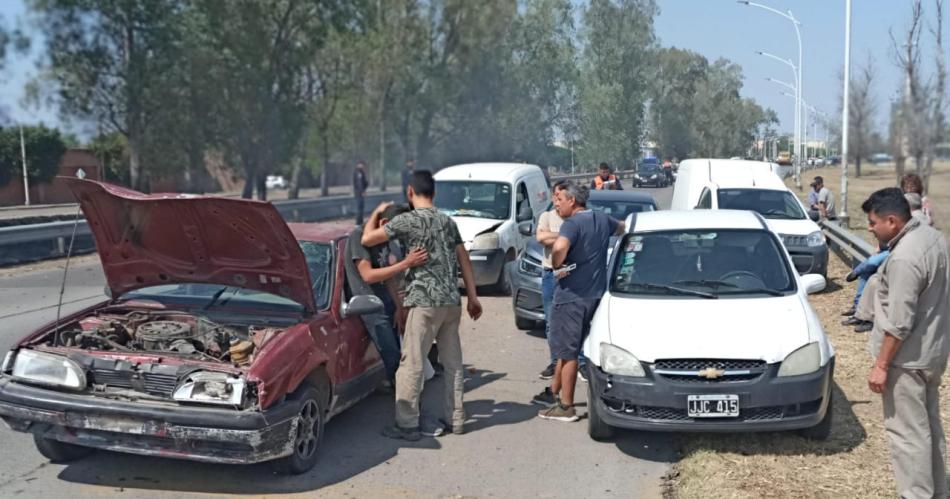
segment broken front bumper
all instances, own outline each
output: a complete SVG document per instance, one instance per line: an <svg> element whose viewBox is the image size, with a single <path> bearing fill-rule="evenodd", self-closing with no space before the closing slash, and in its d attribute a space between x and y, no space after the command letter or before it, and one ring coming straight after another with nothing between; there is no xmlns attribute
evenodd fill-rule
<svg viewBox="0 0 950 499"><path fill-rule="evenodd" d="M287 401L264 411L248 411L200 407L186 407L165 403L121 401L80 394L68 393L30 386L0 376L0 416L13 430L32 433L61 442L126 453L219 463L248 464L277 459L291 454L297 430L296 405Z"/></svg>

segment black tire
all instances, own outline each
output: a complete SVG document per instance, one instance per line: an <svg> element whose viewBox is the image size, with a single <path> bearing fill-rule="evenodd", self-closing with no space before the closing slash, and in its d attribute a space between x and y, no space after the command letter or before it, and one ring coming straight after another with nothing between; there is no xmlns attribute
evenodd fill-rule
<svg viewBox="0 0 950 499"><path fill-rule="evenodd" d="M45 458L54 463L68 463L85 457L92 453L94 449L73 444L66 443L44 437L34 433L34 442L37 449Z"/></svg>
<svg viewBox="0 0 950 499"><path fill-rule="evenodd" d="M515 321L516 327L520 330L528 331L534 329L538 326L537 322L530 319L523 318L515 316Z"/></svg>
<svg viewBox="0 0 950 499"><path fill-rule="evenodd" d="M831 432L833 420L833 395L829 392L829 398L828 405L824 418L815 426L799 430L799 434L803 437L810 440L823 441L827 440L829 437Z"/></svg>
<svg viewBox="0 0 950 499"><path fill-rule="evenodd" d="M603 441L611 439L615 433L615 429L604 422L601 416L596 402L597 398L593 391L593 383L588 382L588 433L591 438L596 441Z"/></svg>
<svg viewBox="0 0 950 499"><path fill-rule="evenodd" d="M275 463L282 474L295 475L304 473L312 469L315 465L319 456L319 449L322 439L327 411L326 410L326 395L314 387L309 385L297 390L293 398L298 401L298 411L297 415L298 429L293 448L293 454L280 459Z"/></svg>
<svg viewBox="0 0 950 499"><path fill-rule="evenodd" d="M514 259L506 259L505 263L502 267L498 280L492 287L492 292L500 296L511 296L512 292L512 288L509 274L510 266L514 263Z"/></svg>

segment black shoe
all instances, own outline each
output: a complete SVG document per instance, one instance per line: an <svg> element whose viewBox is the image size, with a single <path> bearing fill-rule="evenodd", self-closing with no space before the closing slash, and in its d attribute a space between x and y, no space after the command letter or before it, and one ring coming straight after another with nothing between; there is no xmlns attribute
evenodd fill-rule
<svg viewBox="0 0 950 499"><path fill-rule="evenodd" d="M850 317L842 321L841 324L845 326L857 326L862 324L866 321L864 321L853 316Z"/></svg>
<svg viewBox="0 0 950 499"><path fill-rule="evenodd" d="M848 282L852 282L858 279L860 277L857 275L852 271L853 272L849 272L844 279Z"/></svg>
<svg viewBox="0 0 950 499"><path fill-rule="evenodd" d="M847 317L851 317L855 315L856 311L855 307L851 307L851 308L841 314L842 316Z"/></svg>
<svg viewBox="0 0 950 499"><path fill-rule="evenodd" d="M445 419L440 417L439 422L446 429L451 429L452 434L457 435L461 435L465 433L464 426L463 424L455 425L452 424Z"/></svg>
<svg viewBox="0 0 950 499"><path fill-rule="evenodd" d="M873 322L867 321L862 321L862 323L858 325L854 328L854 333L865 333L871 331L873 328Z"/></svg>
<svg viewBox="0 0 950 499"><path fill-rule="evenodd" d="M532 403L548 406L555 404L557 401L557 399L551 390L550 387L546 387L542 392L536 395L532 399Z"/></svg>
<svg viewBox="0 0 950 499"><path fill-rule="evenodd" d="M421 435L418 428L413 428L407 429L394 425L383 428L382 435L389 438L414 442L421 439Z"/></svg>
<svg viewBox="0 0 950 499"><path fill-rule="evenodd" d="M552 363L546 367L539 375L539 379L547 380L551 379L554 375L556 371L556 364Z"/></svg>

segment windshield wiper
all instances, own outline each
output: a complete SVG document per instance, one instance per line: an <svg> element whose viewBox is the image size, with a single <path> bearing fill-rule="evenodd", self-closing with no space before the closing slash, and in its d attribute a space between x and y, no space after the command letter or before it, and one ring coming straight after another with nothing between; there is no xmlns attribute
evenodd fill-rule
<svg viewBox="0 0 950 499"><path fill-rule="evenodd" d="M740 288L737 285L723 281L719 280L683 280L672 283L678 285L689 285L706 286L716 288L722 287L733 288Z"/></svg>
<svg viewBox="0 0 950 499"><path fill-rule="evenodd" d="M728 293L731 294L747 294L764 293L773 296L783 296L786 294L783 292L775 289L767 288L738 288L733 292Z"/></svg>
<svg viewBox="0 0 950 499"><path fill-rule="evenodd" d="M215 304L225 291L226 291L231 287L227 286L223 286L223 287L214 293L207 304L202 307L202 310L206 310Z"/></svg>
<svg viewBox="0 0 950 499"><path fill-rule="evenodd" d="M631 288L637 287L646 289L661 290L671 292L676 294L694 296L710 299L715 299L718 297L713 294L696 290L692 290L669 285L650 283L631 283L626 287Z"/></svg>

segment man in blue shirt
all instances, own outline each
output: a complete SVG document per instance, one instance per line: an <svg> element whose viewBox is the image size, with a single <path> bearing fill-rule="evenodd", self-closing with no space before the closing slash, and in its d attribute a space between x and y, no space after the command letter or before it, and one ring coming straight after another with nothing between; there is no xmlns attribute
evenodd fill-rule
<svg viewBox="0 0 950 499"><path fill-rule="evenodd" d="M588 210L586 206L590 191L587 186L569 182L557 193L559 200L556 204L558 213L564 220L552 252L552 263L558 280L551 314L550 343L552 352L558 360L551 386L556 401L552 406L539 412L540 418L560 421L573 422L579 419L573 406L578 367L578 361L583 341L589 332L591 321L607 286L607 269L605 265L611 236L622 234L625 229L624 224L603 213Z"/></svg>

